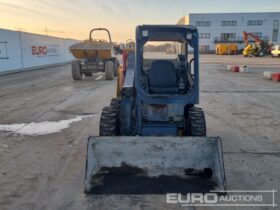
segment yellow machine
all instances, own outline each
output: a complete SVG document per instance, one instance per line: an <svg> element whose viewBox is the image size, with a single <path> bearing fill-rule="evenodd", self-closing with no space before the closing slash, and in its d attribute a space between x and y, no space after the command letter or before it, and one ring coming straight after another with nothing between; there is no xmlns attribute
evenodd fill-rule
<svg viewBox="0 0 280 210"><path fill-rule="evenodd" d="M216 54L219 55L234 55L238 54L238 48L237 44L217 44L216 47Z"/></svg>
<svg viewBox="0 0 280 210"><path fill-rule="evenodd" d="M85 41L75 44L69 47L69 49L75 58L80 59L94 58L98 54L99 57L104 60L109 59L113 56L113 44L102 40L85 40Z"/></svg>
<svg viewBox="0 0 280 210"><path fill-rule="evenodd" d="M280 45L277 45L273 47L271 52L271 56L274 57L279 57L280 55Z"/></svg>
<svg viewBox="0 0 280 210"><path fill-rule="evenodd" d="M258 55L260 54L258 53L261 53L259 48L257 44L249 44L244 48L243 53L244 57L249 57L247 56L252 57L253 55L256 56L261 56L262 58L263 54Z"/></svg>
<svg viewBox="0 0 280 210"><path fill-rule="evenodd" d="M243 40L246 47L244 48L243 53L244 57L250 57L254 56L259 57L264 57L262 56L267 55L271 54L271 43L265 40L261 40L261 38L253 33L247 33L245 30L243 33ZM249 44L249 37L252 37L255 43L253 44Z"/></svg>
<svg viewBox="0 0 280 210"><path fill-rule="evenodd" d="M77 60L72 62L72 76L73 80L82 80L84 75L90 77L95 73L100 72L105 72L105 80L113 80L113 76L117 76L117 72L119 63L113 52L114 48L114 44L112 42L110 33L108 29L104 28L95 28L90 31L89 40L74 44L69 47L69 49L73 55ZM92 33L95 31L106 31L108 35L109 41L103 40L97 40L92 38Z"/></svg>

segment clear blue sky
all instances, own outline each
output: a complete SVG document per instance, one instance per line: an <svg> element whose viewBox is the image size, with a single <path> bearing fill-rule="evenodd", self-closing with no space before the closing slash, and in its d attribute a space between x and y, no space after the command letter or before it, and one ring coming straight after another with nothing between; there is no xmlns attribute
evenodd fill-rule
<svg viewBox="0 0 280 210"><path fill-rule="evenodd" d="M87 38L89 30L94 27L108 27L112 32L112 37L117 41L125 40L134 37L135 26L139 24L174 24L184 15L188 13L209 13L232 12L280 12L280 0L246 0L233 0L229 1L223 0L0 0L0 27L5 28L28 31L38 33L44 33L46 26L49 34L59 36L83 39Z"/></svg>

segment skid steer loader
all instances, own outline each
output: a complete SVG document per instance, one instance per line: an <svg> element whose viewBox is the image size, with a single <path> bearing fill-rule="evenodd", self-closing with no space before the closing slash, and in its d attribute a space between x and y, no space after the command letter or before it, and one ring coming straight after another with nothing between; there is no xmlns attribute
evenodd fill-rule
<svg viewBox="0 0 280 210"><path fill-rule="evenodd" d="M225 190L225 179L221 141L219 137L206 137L206 123L203 110L195 106L199 101L199 55L198 32L194 26L178 25L141 25L136 28L136 46L135 51L128 54L127 66L124 83L121 92L121 97L112 99L109 106L103 108L100 120L100 136L88 137L85 179L85 193L113 193L152 194L176 192L200 192L204 193L214 190ZM145 44L149 42L176 42L181 49L181 53L172 59L153 59L144 57Z"/></svg>

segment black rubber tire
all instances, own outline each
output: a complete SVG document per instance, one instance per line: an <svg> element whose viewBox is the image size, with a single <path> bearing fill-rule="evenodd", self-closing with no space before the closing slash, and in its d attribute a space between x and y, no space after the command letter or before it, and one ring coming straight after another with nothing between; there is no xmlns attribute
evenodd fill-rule
<svg viewBox="0 0 280 210"><path fill-rule="evenodd" d="M114 65L112 61L110 60L111 61L106 61L105 64L105 79L108 80L113 80L114 78Z"/></svg>
<svg viewBox="0 0 280 210"><path fill-rule="evenodd" d="M121 99L119 98L112 98L110 104L110 106L118 106L119 108L121 101Z"/></svg>
<svg viewBox="0 0 280 210"><path fill-rule="evenodd" d="M110 104L110 106L116 114L116 135L119 136L121 132L121 125L120 127L121 123L120 118L121 102L121 99L119 98L112 98Z"/></svg>
<svg viewBox="0 0 280 210"><path fill-rule="evenodd" d="M78 60L72 62L72 76L73 80L82 80L82 76L80 68L80 61L76 61Z"/></svg>
<svg viewBox="0 0 280 210"><path fill-rule="evenodd" d="M107 106L109 107L104 107L101 114L100 121L99 135L102 136L117 136L119 133L118 128L119 124L118 119L119 114L117 109L116 109L112 106Z"/></svg>
<svg viewBox="0 0 280 210"><path fill-rule="evenodd" d="M118 76L119 60L118 62L117 58L114 62L114 77Z"/></svg>
<svg viewBox="0 0 280 210"><path fill-rule="evenodd" d="M188 109L188 117L187 121L188 127L188 132L189 136L206 136L207 132L206 131L206 122L204 113L202 109L197 107L193 107Z"/></svg>
<svg viewBox="0 0 280 210"><path fill-rule="evenodd" d="M91 77L93 74L94 73L88 72L83 73L85 74L85 76Z"/></svg>

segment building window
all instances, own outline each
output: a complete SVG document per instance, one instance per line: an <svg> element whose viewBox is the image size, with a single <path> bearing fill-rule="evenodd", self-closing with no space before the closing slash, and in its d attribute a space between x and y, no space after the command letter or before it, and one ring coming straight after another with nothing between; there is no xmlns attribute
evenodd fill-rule
<svg viewBox="0 0 280 210"><path fill-rule="evenodd" d="M211 26L211 22L209 21L196 21L196 26L205 27L210 27Z"/></svg>
<svg viewBox="0 0 280 210"><path fill-rule="evenodd" d="M278 29L273 29L272 38L273 43L274 42L278 42Z"/></svg>
<svg viewBox="0 0 280 210"><path fill-rule="evenodd" d="M279 20L274 20L273 25L273 29L279 29Z"/></svg>
<svg viewBox="0 0 280 210"><path fill-rule="evenodd" d="M263 25L263 21L261 20L248 20L247 25L250 26L256 26Z"/></svg>
<svg viewBox="0 0 280 210"><path fill-rule="evenodd" d="M221 41L228 41L236 39L236 33L222 33L221 36Z"/></svg>
<svg viewBox="0 0 280 210"><path fill-rule="evenodd" d="M274 20L273 22L273 26L272 41L274 42L278 42L278 36L279 24L279 20Z"/></svg>
<svg viewBox="0 0 280 210"><path fill-rule="evenodd" d="M262 37L262 33L260 32L250 32L256 36L258 36L260 39Z"/></svg>
<svg viewBox="0 0 280 210"><path fill-rule="evenodd" d="M273 42L277 42L278 40L278 28L277 30L275 29L274 28L272 36L272 40Z"/></svg>
<svg viewBox="0 0 280 210"><path fill-rule="evenodd" d="M200 47L199 48L201 52L208 52L210 50L210 46L208 45L200 45Z"/></svg>
<svg viewBox="0 0 280 210"><path fill-rule="evenodd" d="M199 38L205 39L209 39L210 37L210 33L199 33Z"/></svg>
<svg viewBox="0 0 280 210"><path fill-rule="evenodd" d="M236 26L237 25L237 21L221 21L221 26Z"/></svg>

